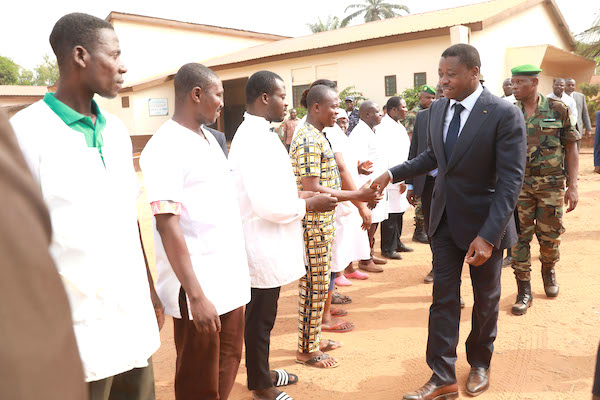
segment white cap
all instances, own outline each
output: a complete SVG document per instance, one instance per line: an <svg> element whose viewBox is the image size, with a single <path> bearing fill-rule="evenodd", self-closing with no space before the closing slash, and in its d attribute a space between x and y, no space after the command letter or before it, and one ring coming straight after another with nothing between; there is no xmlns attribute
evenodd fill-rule
<svg viewBox="0 0 600 400"><path fill-rule="evenodd" d="M337 113L337 119L343 119L341 118L349 119L347 113L344 109L340 108L338 108Z"/></svg>

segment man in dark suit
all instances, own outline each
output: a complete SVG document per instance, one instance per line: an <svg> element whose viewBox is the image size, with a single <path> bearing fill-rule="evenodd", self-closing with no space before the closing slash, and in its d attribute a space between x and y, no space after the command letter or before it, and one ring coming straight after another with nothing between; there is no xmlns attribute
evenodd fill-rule
<svg viewBox="0 0 600 400"><path fill-rule="evenodd" d="M455 374L456 348L459 336L461 271L464 263L469 264L474 296L471 332L466 342L467 359L472 366L465 389L470 396L479 395L489 387L489 370L497 328L499 305L502 250L513 245L517 238L513 213L523 181L526 145L525 124L522 113L513 105L493 95L479 84L480 57L475 47L464 44L457 44L445 50L439 64L440 81L446 98L433 103L429 112L429 134L427 150L415 158L393 168L376 179L371 186L382 188L392 181L397 182L439 168L433 191L429 230L434 257L434 277L433 302L430 311L427 362L434 374L420 390L403 395L405 400L458 399L458 387Z"/></svg>
<svg viewBox="0 0 600 400"><path fill-rule="evenodd" d="M438 171L435 169L424 174L407 179L407 187L408 191L407 196L409 202L415 207L418 198L420 198L422 205L425 232L428 233L432 193L435 182L435 177ZM418 112L414 126L409 155L409 160L416 158L417 156L427 150L429 113L429 109L425 109ZM433 283L433 267L430 272L425 276L424 283ZM430 239L428 235L429 243Z"/></svg>
<svg viewBox="0 0 600 400"><path fill-rule="evenodd" d="M224 153L226 157L228 157L228 153L227 142L225 134L213 128L212 128L205 125L203 127L205 128L212 133L215 138L219 144Z"/></svg>

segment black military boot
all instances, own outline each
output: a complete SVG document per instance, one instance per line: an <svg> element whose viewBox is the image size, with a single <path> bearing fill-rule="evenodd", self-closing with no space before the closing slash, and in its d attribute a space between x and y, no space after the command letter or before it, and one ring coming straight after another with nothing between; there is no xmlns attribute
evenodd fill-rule
<svg viewBox="0 0 600 400"><path fill-rule="evenodd" d="M424 230L424 226L423 223L417 223L415 226L415 230L413 235L412 240L416 242L427 244L429 243L428 238Z"/></svg>
<svg viewBox="0 0 600 400"><path fill-rule="evenodd" d="M542 275L544 287L545 292L547 296L552 298L558 296L559 292L559 286L556 282L556 277L554 265L549 267L542 267Z"/></svg>
<svg viewBox="0 0 600 400"><path fill-rule="evenodd" d="M512 313L515 315L524 315L532 304L532 299L531 286L530 281L522 281L517 278L518 292L515 304L512 307Z"/></svg>

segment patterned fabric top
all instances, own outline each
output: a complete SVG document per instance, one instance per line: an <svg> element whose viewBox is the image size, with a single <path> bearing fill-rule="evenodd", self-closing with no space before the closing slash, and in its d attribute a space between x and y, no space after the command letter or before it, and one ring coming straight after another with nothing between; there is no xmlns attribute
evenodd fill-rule
<svg viewBox="0 0 600 400"><path fill-rule="evenodd" d="M521 102L516 103L523 111L526 123L527 133L527 147L526 176L559 175L564 174L564 148L568 143L572 143L581 139L581 135L571 123L570 112L569 108L560 100L549 99L539 93L538 106L532 116L527 115Z"/></svg>
<svg viewBox="0 0 600 400"><path fill-rule="evenodd" d="M182 203L168 200L163 200L159 201L155 201L150 203L151 209L153 215L162 214L173 214L177 216L181 215L182 207Z"/></svg>
<svg viewBox="0 0 600 400"><path fill-rule="evenodd" d="M320 185L333 189L341 190L341 180L337 164L331 147L329 142L323 133L320 132L313 126L306 121L299 129L291 144L290 151L290 157L294 173L296 177L297 187L299 191L303 191L302 178L316 176L320 178ZM318 227L326 230L335 229L335 211L328 212L307 212L303 223L305 227L308 226Z"/></svg>
<svg viewBox="0 0 600 400"><path fill-rule="evenodd" d="M410 137L412 137L413 129L414 131L414 126L416 121L416 117L419 111L423 109L420 105L419 103L417 106L408 112L406 117L405 118L402 122L402 123L406 129L409 136Z"/></svg>

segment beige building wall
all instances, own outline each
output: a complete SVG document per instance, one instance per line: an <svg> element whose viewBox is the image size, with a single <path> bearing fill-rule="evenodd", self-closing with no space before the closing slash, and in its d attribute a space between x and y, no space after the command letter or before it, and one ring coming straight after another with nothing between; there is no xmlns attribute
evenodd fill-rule
<svg viewBox="0 0 600 400"><path fill-rule="evenodd" d="M549 44L569 52L568 46L558 29L557 25L548 8L543 2L537 5L487 27L480 31L471 32L471 44L477 48L480 53L482 64L482 73L484 77L486 87L497 95L503 95L502 83L505 78L510 77L510 69L515 66L523 64L535 64L540 54L530 54L523 52L521 57L512 57L507 59L507 49L513 47L522 47ZM542 80L542 91L546 90L546 80Z"/></svg>
<svg viewBox="0 0 600 400"><path fill-rule="evenodd" d="M189 62L198 62L261 44L271 42L272 40L206 32L194 29L176 28L150 23L126 21L115 19L113 25L119 39L122 51L122 60L128 69L125 79L127 85L175 71L182 65Z"/></svg>

